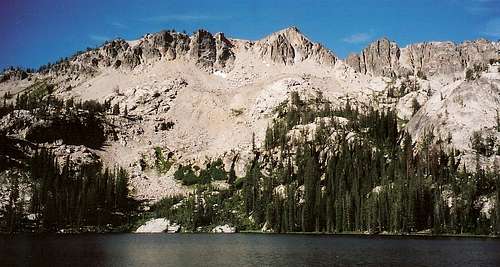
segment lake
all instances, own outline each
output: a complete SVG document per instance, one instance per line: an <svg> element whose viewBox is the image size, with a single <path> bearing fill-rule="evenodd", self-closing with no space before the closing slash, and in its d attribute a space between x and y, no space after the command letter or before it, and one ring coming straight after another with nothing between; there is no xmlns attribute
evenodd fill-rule
<svg viewBox="0 0 500 267"><path fill-rule="evenodd" d="M0 235L0 266L185 266L500 266L500 240L484 238L435 238L335 235L312 235L292 234L288 235L258 234L103 234L58 235L54 234L41 235L20 234L18 235Z"/></svg>

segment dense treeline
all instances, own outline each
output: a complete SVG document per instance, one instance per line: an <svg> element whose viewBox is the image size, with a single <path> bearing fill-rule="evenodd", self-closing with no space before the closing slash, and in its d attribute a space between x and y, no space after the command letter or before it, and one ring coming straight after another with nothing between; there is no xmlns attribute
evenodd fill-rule
<svg viewBox="0 0 500 267"><path fill-rule="evenodd" d="M58 162L53 153L45 149L38 149L28 163L28 172L31 182L31 193L29 207L22 207L31 214L35 214L38 225L27 225L25 220L20 212L8 213L5 228L10 231L22 230L27 227L35 227L35 231L53 231L63 228L77 229L82 226L95 226L120 225L126 223L130 212L137 209L137 202L129 198L128 185L128 175L126 171L120 168L112 170L102 168L100 164L76 166L67 158L64 163ZM18 182L17 179L12 182L11 195L13 199L17 199L19 194Z"/></svg>
<svg viewBox="0 0 500 267"><path fill-rule="evenodd" d="M99 117L88 114L82 114L78 115L74 114L69 114L64 116L59 116L55 115L51 117L50 121L45 124L37 124L30 127L26 134L26 140L36 143L54 142L61 139L64 144L75 145L84 145L91 148L98 148L102 146L106 139L102 120Z"/></svg>
<svg viewBox="0 0 500 267"><path fill-rule="evenodd" d="M1 110L1 116L11 113L14 120L17 116L16 110L28 112L38 124L30 125L33 121L25 120L22 115L12 127L24 128L29 125L23 140L8 136L7 132L17 129L0 129L0 147L2 151L0 158L0 171L7 170L9 203L3 211L0 229L8 231L51 231L63 228L76 229L82 226L100 227L121 225L128 222L128 218L132 211L137 210L137 203L128 197L128 174L121 168L111 170L103 168L100 164L76 165L67 158L64 162L58 162L52 151L42 148L37 148L37 143L53 142L61 140L63 144L76 145L84 145L91 148L100 148L104 143L109 132L105 125L103 113L111 110L109 101L102 104L96 101L75 101L71 99L63 101L51 95L55 86L45 81L38 81L24 91L16 95L15 101L8 103L4 100ZM21 198L20 185L30 194L28 203ZM26 214L31 214L29 220Z"/></svg>
<svg viewBox="0 0 500 267"><path fill-rule="evenodd" d="M279 157L266 157L267 168L260 168L265 165L259 162L258 153L243 182L243 192L247 214L251 214L260 224L265 223L276 232L305 231L340 232L352 231L385 232L414 232L430 229L435 233L467 233L488 234L500 231L499 212L481 211L485 201L498 201L500 175L498 169L487 172L479 168L472 174L456 160L459 151L445 153L439 145L442 141L435 142L431 131L417 149L413 147L413 141L407 133L398 131L396 114L390 110L380 112L372 109L365 113L352 109L348 101L344 108L334 111L320 98L310 102L308 107L294 94L288 114L278 118L266 133L265 147L267 156L278 153ZM327 124L321 119L316 129L313 140L308 140L306 131L295 147L291 147L287 133L294 125L308 123L319 117L331 118L334 123L336 116L350 119L346 125Z"/></svg>
<svg viewBox="0 0 500 267"><path fill-rule="evenodd" d="M187 197L179 196L168 197L161 200L152 207L154 217L159 217L168 218L180 224L185 231L210 231L212 226L218 225L229 224L237 225L243 229L253 229L255 227L249 219L239 215L244 214L241 196L230 189L216 189L207 183L200 185L196 185L194 192Z"/></svg>
<svg viewBox="0 0 500 267"><path fill-rule="evenodd" d="M241 230L271 230L277 232L324 232L413 233L418 232L491 234L500 233L500 213L491 206L500 207L500 175L497 169L486 171L478 167L472 172L459 162L461 152L456 150L445 152L442 146L445 142L436 138L431 130L416 146L410 135L398 128L398 118L394 111L369 109L363 112L351 107L349 100L343 108L334 109L319 95L314 99L302 100L297 93L292 93L291 101L276 108L277 116L266 132L263 149L254 148L254 159L250 162L245 177L228 179L231 188L222 190L211 188L210 184L197 186L195 193L186 198L166 198L154 207L157 216L166 217L178 222L188 231L225 223L233 224ZM312 137L305 126L313 122L316 127L311 127ZM179 172L187 173L189 168L181 167ZM299 131L299 136L290 133Z"/></svg>

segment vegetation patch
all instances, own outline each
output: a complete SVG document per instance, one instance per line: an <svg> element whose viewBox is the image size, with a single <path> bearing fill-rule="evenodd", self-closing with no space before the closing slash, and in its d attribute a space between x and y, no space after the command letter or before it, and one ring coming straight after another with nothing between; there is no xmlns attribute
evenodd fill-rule
<svg viewBox="0 0 500 267"><path fill-rule="evenodd" d="M204 185L209 184L213 181L220 180L228 180L228 173L224 169L224 165L221 158L208 163L205 169L201 169L197 166L187 165L179 165L178 169L174 174L174 178L181 181L183 185L192 185L197 184ZM199 171L199 175L195 174Z"/></svg>
<svg viewBox="0 0 500 267"><path fill-rule="evenodd" d="M159 147L155 147L155 169L161 174L167 173L169 171L173 164L173 159L172 161L170 153L166 159L161 148Z"/></svg>
<svg viewBox="0 0 500 267"><path fill-rule="evenodd" d="M235 117L237 117L243 114L244 110L245 109L231 109L231 115Z"/></svg>
<svg viewBox="0 0 500 267"><path fill-rule="evenodd" d="M60 165L51 151L44 149L38 149L29 162L26 172L30 178L31 186L31 199L29 208L19 198L19 182L13 181L10 195L13 204L8 207L5 215L6 219L0 221L0 229L11 232L26 230L31 227L35 231L56 231L60 229L73 229L77 231L90 227L103 230L108 229L108 226L116 226L125 224L129 221L131 213L137 209L139 203L129 197L128 184L128 175L126 171L120 168L108 169L99 165L83 166L75 166L68 160ZM36 217L34 222L28 222L22 219L22 212L24 208Z"/></svg>

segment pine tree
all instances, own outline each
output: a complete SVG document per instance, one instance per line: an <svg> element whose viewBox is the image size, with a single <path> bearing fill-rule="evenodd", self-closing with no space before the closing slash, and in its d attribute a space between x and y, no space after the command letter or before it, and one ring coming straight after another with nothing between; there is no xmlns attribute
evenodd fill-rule
<svg viewBox="0 0 500 267"><path fill-rule="evenodd" d="M273 133L273 129L268 125L266 130L265 141L265 149L269 151L270 150L274 147L275 143Z"/></svg>
<svg viewBox="0 0 500 267"><path fill-rule="evenodd" d="M417 112L421 107L421 106L416 98L414 98L413 97L411 106L413 111L412 116L416 114Z"/></svg>
<svg viewBox="0 0 500 267"><path fill-rule="evenodd" d="M496 175L495 180L496 180L496 184L495 209L496 218L495 221L496 227L494 228L496 232L496 234L500 234L500 170L498 166L496 165L495 164L493 171Z"/></svg>
<svg viewBox="0 0 500 267"><path fill-rule="evenodd" d="M118 115L120 114L120 110L119 103L117 103L113 105L112 114L114 115Z"/></svg>

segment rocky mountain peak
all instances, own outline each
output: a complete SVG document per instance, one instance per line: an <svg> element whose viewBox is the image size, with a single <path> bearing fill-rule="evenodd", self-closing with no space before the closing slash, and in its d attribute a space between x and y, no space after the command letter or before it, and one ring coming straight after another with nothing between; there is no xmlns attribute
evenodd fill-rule
<svg viewBox="0 0 500 267"><path fill-rule="evenodd" d="M333 53L320 44L312 42L295 27L289 27L276 32L260 40L256 43L256 47L259 54L264 60L268 60L274 63L289 65L310 59L319 64L328 64L332 65L336 62L336 58Z"/></svg>
<svg viewBox="0 0 500 267"><path fill-rule="evenodd" d="M291 26L278 31L268 36L275 36L280 35L285 36L288 38L292 39L296 38L307 39L307 37L305 37L297 27L293 26Z"/></svg>

